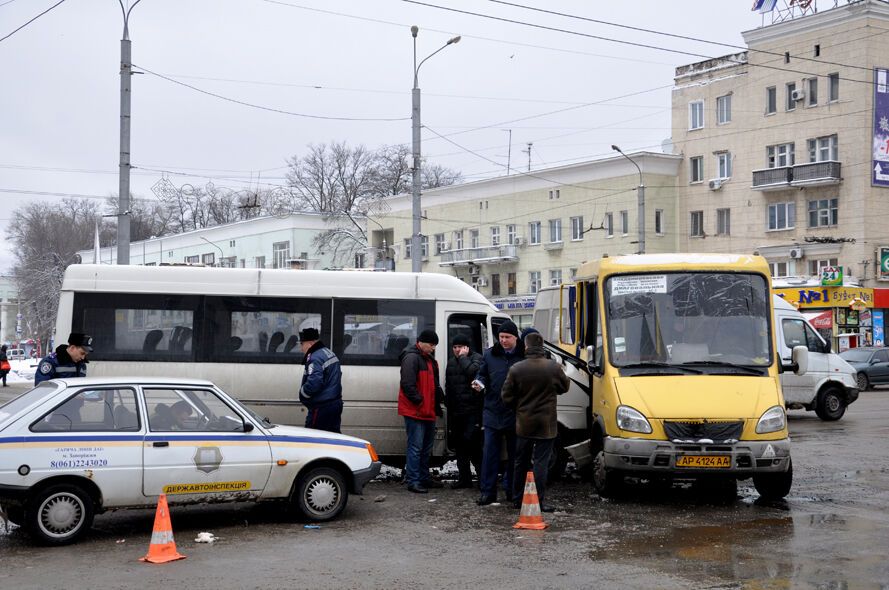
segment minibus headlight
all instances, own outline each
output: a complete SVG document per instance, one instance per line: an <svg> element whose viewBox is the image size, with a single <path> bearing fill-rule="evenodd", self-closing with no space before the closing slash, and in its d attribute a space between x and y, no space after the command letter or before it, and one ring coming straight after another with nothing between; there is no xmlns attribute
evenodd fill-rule
<svg viewBox="0 0 889 590"><path fill-rule="evenodd" d="M774 406L766 411L759 419L755 430L757 434L762 434L774 432L784 429L786 424L786 418L784 409L779 406Z"/></svg>
<svg viewBox="0 0 889 590"><path fill-rule="evenodd" d="M652 432L651 426L647 419L638 411L628 406L620 405L617 410L616 415L618 427L622 430L647 434Z"/></svg>

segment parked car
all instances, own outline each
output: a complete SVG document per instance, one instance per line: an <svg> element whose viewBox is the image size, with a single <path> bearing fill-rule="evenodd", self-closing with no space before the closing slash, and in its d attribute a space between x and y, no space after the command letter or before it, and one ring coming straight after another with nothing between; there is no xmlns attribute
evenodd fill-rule
<svg viewBox="0 0 889 590"><path fill-rule="evenodd" d="M857 372L858 387L862 391L872 388L872 385L889 383L889 347L858 347L840 353L841 358L847 361Z"/></svg>
<svg viewBox="0 0 889 590"><path fill-rule="evenodd" d="M23 360L27 358L27 355L24 349L19 349L11 348L7 350L7 359L10 361L19 360Z"/></svg>
<svg viewBox="0 0 889 590"><path fill-rule="evenodd" d="M38 541L53 545L71 544L90 529L94 514L112 509L154 506L163 492L171 505L223 501L279 501L286 504L286 512L317 522L335 518L345 509L349 493L360 494L365 484L379 473L381 464L371 443L354 437L298 427L274 425L243 406L213 384L205 380L123 377L119 378L87 378L47 381L0 407L0 501L9 520L26 528Z"/></svg>

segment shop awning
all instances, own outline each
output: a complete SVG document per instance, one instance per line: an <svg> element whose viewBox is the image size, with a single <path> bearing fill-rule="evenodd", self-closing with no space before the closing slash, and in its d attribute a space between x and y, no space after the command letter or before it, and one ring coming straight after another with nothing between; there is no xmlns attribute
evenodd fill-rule
<svg viewBox="0 0 889 590"><path fill-rule="evenodd" d="M821 312L811 312L801 314L817 329L830 329L833 327L832 310L826 310Z"/></svg>

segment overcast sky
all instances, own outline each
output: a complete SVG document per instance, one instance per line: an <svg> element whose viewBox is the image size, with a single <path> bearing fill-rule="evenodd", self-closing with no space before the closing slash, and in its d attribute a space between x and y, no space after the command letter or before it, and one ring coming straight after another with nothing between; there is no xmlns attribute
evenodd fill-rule
<svg viewBox="0 0 889 590"><path fill-rule="evenodd" d="M676 66L734 52L732 47L695 42L533 11L514 5L482 0L430 0L424 4L397 0L142 0L131 12L129 29L135 70L147 72L132 78L132 192L136 197L155 198L150 187L165 175L176 186L213 184L236 189L283 184L287 157L304 154L306 144L339 141L371 147L411 142L412 25L419 25L418 62L458 34L463 39L423 64L419 77L422 93L423 155L433 162L461 171L467 181L506 174L511 129L511 168L528 169L527 142L532 142L531 167L537 169L610 155L613 142L626 152L658 149L670 132L670 88ZM57 202L65 195L87 195L101 199L117 193L119 146L119 65L123 15L117 0L68 0L0 43L0 199L0 223L7 224L12 210L38 198ZM762 25L761 16L750 11L751 0L623 0L619 1L515 0L515 4L732 45L743 45L741 32ZM0 38L5 36L59 0L0 0ZM0 271L12 266L9 244L0 244ZM630 46L614 39L666 49Z"/></svg>

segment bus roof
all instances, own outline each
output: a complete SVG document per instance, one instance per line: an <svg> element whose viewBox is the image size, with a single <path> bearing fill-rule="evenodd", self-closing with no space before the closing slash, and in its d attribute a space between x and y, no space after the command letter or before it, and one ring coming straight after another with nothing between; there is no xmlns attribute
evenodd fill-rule
<svg viewBox="0 0 889 590"><path fill-rule="evenodd" d="M768 263L761 256L738 254L699 253L663 253L659 254L648 254L605 257L584 264L578 269L576 278L580 280L618 273L658 270L670 271L681 270L717 270L758 272L769 275Z"/></svg>
<svg viewBox="0 0 889 590"><path fill-rule="evenodd" d="M415 299L457 301L478 303L497 310L484 296L467 284L453 276L434 273L319 271L307 270L217 268L184 266L92 265L76 264L66 269L61 292L156 293L258 296L321 297L371 299Z"/></svg>

